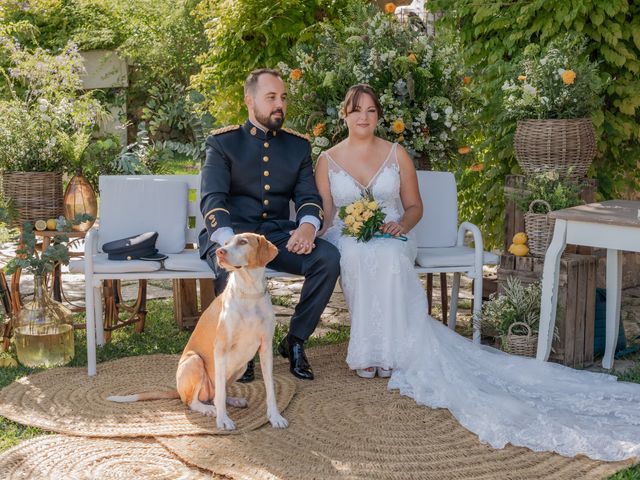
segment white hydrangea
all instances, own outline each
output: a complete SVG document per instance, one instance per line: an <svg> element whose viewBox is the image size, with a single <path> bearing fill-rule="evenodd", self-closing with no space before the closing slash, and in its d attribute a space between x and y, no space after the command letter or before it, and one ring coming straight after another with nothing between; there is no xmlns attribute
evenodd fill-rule
<svg viewBox="0 0 640 480"><path fill-rule="evenodd" d="M329 146L330 143L328 138L320 136L315 138L315 145L319 146L320 147L325 147Z"/></svg>

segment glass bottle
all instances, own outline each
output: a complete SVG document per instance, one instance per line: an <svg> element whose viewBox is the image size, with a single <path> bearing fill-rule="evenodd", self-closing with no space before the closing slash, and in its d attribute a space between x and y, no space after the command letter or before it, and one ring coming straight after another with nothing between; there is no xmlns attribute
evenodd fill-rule
<svg viewBox="0 0 640 480"><path fill-rule="evenodd" d="M71 312L66 307L50 298L47 292L45 275L35 275L34 280L34 291L33 300L25 305L17 315L15 335L15 343L18 360L23 365L29 367L49 367L65 365L74 358L74 334L71 322Z"/></svg>

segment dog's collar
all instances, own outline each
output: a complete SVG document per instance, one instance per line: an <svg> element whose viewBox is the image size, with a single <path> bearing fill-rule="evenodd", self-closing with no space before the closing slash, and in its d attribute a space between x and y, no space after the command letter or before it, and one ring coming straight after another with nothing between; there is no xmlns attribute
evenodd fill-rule
<svg viewBox="0 0 640 480"><path fill-rule="evenodd" d="M266 289L263 292L259 293L242 293L237 295L238 298L247 299L260 299L268 295L268 293Z"/></svg>

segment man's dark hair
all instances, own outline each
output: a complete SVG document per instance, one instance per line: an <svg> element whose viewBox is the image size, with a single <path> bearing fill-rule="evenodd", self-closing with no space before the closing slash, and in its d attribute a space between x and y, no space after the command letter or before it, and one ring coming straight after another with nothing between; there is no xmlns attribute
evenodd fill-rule
<svg viewBox="0 0 640 480"><path fill-rule="evenodd" d="M260 68L262 69L257 69L249 73L244 83L244 95L253 95L255 92L255 88L259 79L260 75L268 74L276 77L282 79L281 74L277 70L266 68Z"/></svg>

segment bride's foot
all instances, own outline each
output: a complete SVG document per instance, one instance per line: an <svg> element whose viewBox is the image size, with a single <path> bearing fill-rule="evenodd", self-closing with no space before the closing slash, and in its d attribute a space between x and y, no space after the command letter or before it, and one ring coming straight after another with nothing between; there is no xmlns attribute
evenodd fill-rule
<svg viewBox="0 0 640 480"><path fill-rule="evenodd" d="M388 378L390 377L392 373L392 369L390 368L377 367L377 375L381 378Z"/></svg>
<svg viewBox="0 0 640 480"><path fill-rule="evenodd" d="M375 377L376 373L376 367L367 367L369 368L360 369L356 369L356 373L359 377L363 378L367 378L370 379Z"/></svg>

